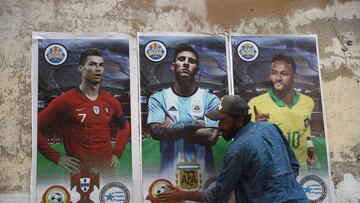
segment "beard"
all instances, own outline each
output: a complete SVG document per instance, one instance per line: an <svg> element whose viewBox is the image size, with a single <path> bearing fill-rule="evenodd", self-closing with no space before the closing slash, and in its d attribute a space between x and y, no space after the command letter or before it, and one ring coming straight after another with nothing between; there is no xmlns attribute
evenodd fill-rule
<svg viewBox="0 0 360 203"><path fill-rule="evenodd" d="M234 138L238 130L235 125L232 125L230 129L226 130L221 130L221 135L226 141L230 141L233 137Z"/></svg>

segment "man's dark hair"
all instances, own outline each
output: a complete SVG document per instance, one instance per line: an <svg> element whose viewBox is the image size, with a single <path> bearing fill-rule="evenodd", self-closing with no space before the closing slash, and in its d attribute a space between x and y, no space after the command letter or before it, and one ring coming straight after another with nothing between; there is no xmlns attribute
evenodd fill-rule
<svg viewBox="0 0 360 203"><path fill-rule="evenodd" d="M243 118L244 120L243 126L247 124L251 121L251 114L246 114L248 115L243 115L237 116L233 115L231 116L235 119L234 120L237 118Z"/></svg>
<svg viewBox="0 0 360 203"><path fill-rule="evenodd" d="M279 53L278 53L274 55L273 55L271 63L275 62L276 61L283 61L291 65L292 69L294 72L295 74L296 72L296 64L294 59L293 58L293 57L283 54Z"/></svg>
<svg viewBox="0 0 360 203"><path fill-rule="evenodd" d="M175 48L175 52L174 54L173 61L171 62L175 63L177 56L180 52L187 51L194 53L194 54L196 57L196 64L198 67L199 63L199 56L195 49L190 46L191 45L185 44L181 44L179 45Z"/></svg>
<svg viewBox="0 0 360 203"><path fill-rule="evenodd" d="M103 57L102 53L99 49L95 48L89 48L91 49L87 49L81 53L80 57L79 62L80 65L84 65L86 61L88 56L98 56Z"/></svg>
<svg viewBox="0 0 360 203"><path fill-rule="evenodd" d="M249 115L244 116L244 125L245 125L251 121L251 114L247 114Z"/></svg>

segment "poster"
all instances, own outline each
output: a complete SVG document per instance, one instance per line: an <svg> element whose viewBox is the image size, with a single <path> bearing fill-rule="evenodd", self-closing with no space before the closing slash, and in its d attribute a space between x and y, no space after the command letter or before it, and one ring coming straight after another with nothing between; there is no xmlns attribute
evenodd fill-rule
<svg viewBox="0 0 360 203"><path fill-rule="evenodd" d="M227 38L223 36L192 33L138 33L138 47L140 72L141 118L142 154L142 189L147 202L152 202L157 193L162 191L165 183L170 183L188 191L200 191L212 184L221 167L223 155L228 144L220 137L212 147L207 141L201 142L190 138L189 136L196 137L197 127L189 126L189 121L197 124L196 120L202 120L205 124L205 128L211 128L217 131L217 122L208 120L203 114L216 107L221 97L229 93L229 82L227 51ZM151 126L168 125L179 126L174 131L156 134ZM186 132L185 128L192 128ZM168 136L177 137L173 139Z"/></svg>
<svg viewBox="0 0 360 203"><path fill-rule="evenodd" d="M136 99L136 90L134 95L130 90L133 85L130 81L131 76L136 79L136 55L133 50L134 40L131 35L115 33L33 33L32 67L33 95L33 158L32 181L32 202L40 203L55 202L130 202L133 197L132 174L132 142L137 136L131 136L130 130L135 132L134 127L137 123L131 112L135 111L136 105L132 105Z"/></svg>
<svg viewBox="0 0 360 203"><path fill-rule="evenodd" d="M331 197L331 180L329 166L329 158L326 138L325 115L321 91L319 61L316 36L312 35L296 36L289 35L279 36L267 36L241 35L233 34L231 37L231 52L233 71L234 94L242 96L248 100L252 115L254 121L257 114L267 115L267 120L279 126L283 132L294 152L300 162L300 174L297 181L302 185L310 202L330 202ZM308 147L313 147L315 151L308 151ZM254 105L256 109L255 113Z"/></svg>
<svg viewBox="0 0 360 203"><path fill-rule="evenodd" d="M137 42L133 35L121 33L33 33L32 64L32 113L33 133L32 202L149 202L153 203L157 193L166 190L163 186L170 183L188 191L200 191L213 186L222 167L223 156L230 143L220 137L213 139L210 134L216 132L218 123L207 118L204 113L218 106L220 98L225 95L239 95L248 100L254 120L261 115L281 128L300 161L300 174L297 179L311 202L331 202L332 189L326 133L326 122L321 90L317 38L313 35L285 35L281 36L233 34L229 36L194 33L138 33ZM295 76L273 68L273 63L286 60ZM280 86L284 87L290 95L278 95ZM93 49L91 57L82 58L84 51ZM204 137L196 137L198 129L205 130ZM226 202L235 202L234 197L229 196ZM99 94L92 94L97 88L101 89ZM172 125L164 131L163 126ZM297 69L292 69L292 60ZM89 106L78 106L85 103Z"/></svg>

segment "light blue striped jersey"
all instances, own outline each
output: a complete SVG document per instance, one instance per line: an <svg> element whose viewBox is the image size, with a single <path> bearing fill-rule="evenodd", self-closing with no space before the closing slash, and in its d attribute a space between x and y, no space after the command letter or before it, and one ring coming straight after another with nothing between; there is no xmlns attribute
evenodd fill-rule
<svg viewBox="0 0 360 203"><path fill-rule="evenodd" d="M185 97L180 96L174 93L173 89L169 88L153 94L150 98L148 106L148 124L155 123L164 124L164 120L166 116L170 117L174 123L182 122L186 122L198 119L204 120L206 127L218 127L218 122L210 119L205 116L205 113L215 108L219 103L218 97L205 89L199 88L197 90L193 95ZM160 178L165 178L175 182L180 169L190 166L195 168L199 166L202 179L205 181L207 177L211 178L214 174L214 165L211 147L197 144L183 138L175 140L160 140L161 163L160 170Z"/></svg>

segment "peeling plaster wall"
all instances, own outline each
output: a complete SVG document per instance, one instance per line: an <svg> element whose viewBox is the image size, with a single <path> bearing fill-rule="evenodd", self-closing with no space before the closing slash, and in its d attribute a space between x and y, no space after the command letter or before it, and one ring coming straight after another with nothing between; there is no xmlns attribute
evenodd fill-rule
<svg viewBox="0 0 360 203"><path fill-rule="evenodd" d="M335 185L342 180L344 173L350 173L360 179L360 128L358 124L360 116L360 88L360 1L328 1L324 0L316 1L275 0L271 1L261 0L255 2L234 0L198 0L194 1L184 0L83 0L34 0L30 1L16 0L1 0L0 5L0 66L0 139L0 193L29 193L31 168L31 31L52 32L118 32L167 31L171 32L180 31L192 32L225 33L234 32L250 34L318 34L320 62L322 76L323 94L327 116L328 138L331 155L331 168Z"/></svg>

